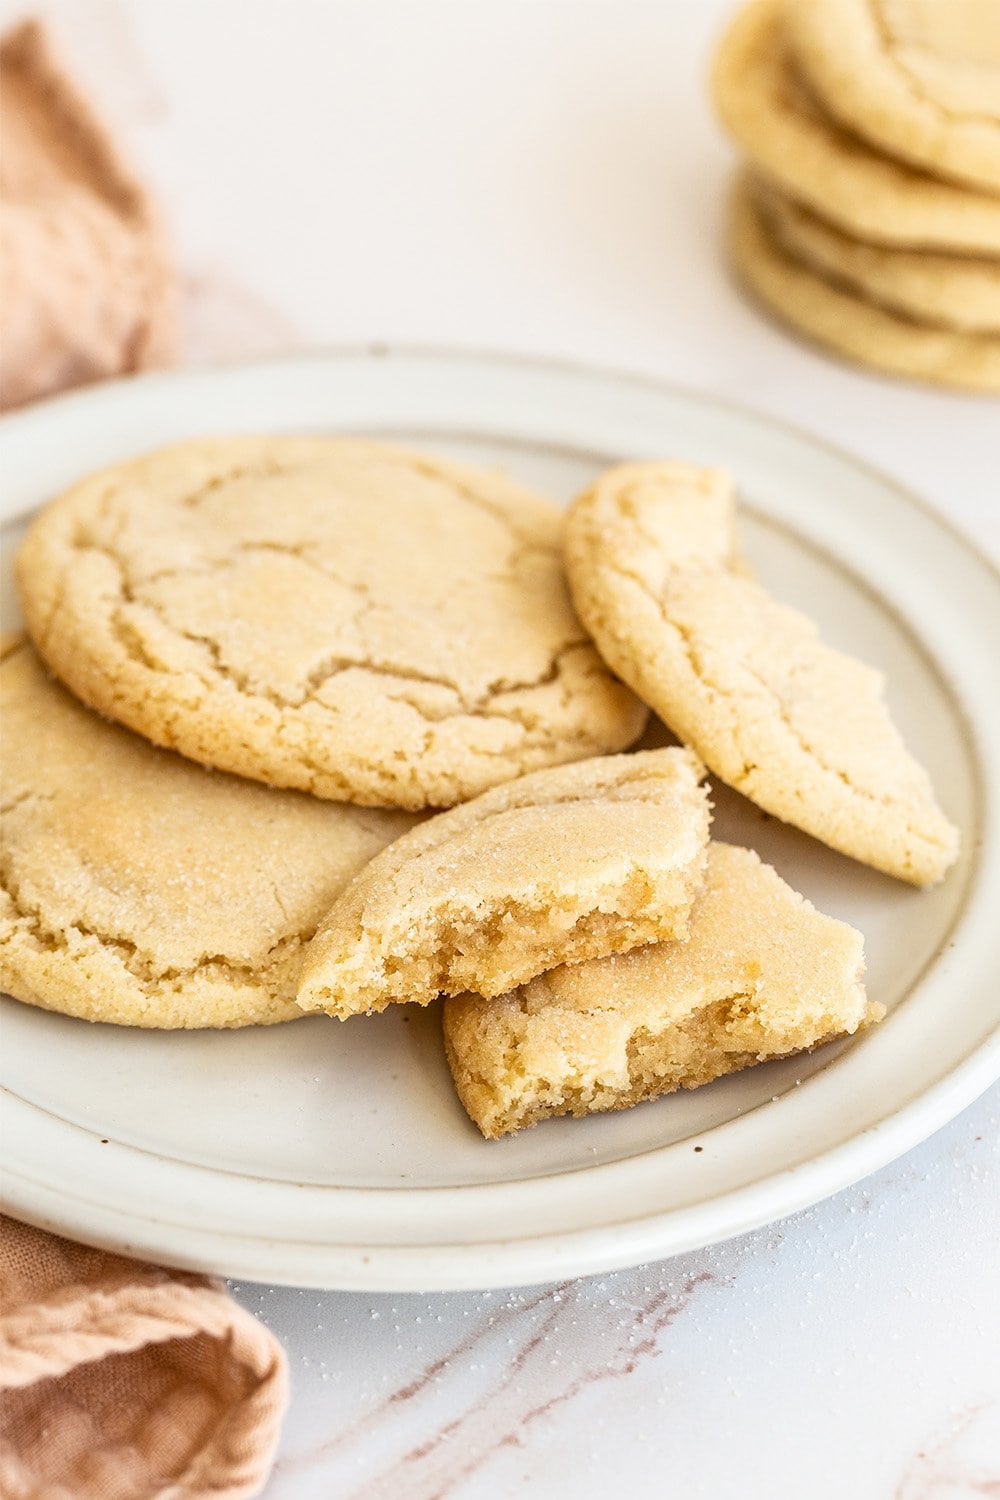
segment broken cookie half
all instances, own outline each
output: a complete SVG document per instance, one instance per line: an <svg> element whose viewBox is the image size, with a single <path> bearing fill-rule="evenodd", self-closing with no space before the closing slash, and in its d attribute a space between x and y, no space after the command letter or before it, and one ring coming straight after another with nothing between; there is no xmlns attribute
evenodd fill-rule
<svg viewBox="0 0 1000 1500"><path fill-rule="evenodd" d="M689 913L704 876L710 816L703 766L690 751L674 748L591 760L526 776L431 819L399 839L373 860L335 903L306 954L297 1000L301 1008L340 1016L381 1010L392 1002L428 1003L441 992L497 996L562 962L582 960L687 935Z"/></svg>
<svg viewBox="0 0 1000 1500"><path fill-rule="evenodd" d="M688 941L663 942L582 964L561 966L489 1003L468 993L447 1000L444 1010L444 1040L456 1088L466 1110L487 1139L516 1131L549 1117L622 1109L680 1088L693 1088L750 1065L812 1047L880 1020L885 1008L867 1000L863 984L863 938L851 926L821 914L750 850L715 842L710 846L705 884L692 910Z"/></svg>
<svg viewBox="0 0 1000 1500"><path fill-rule="evenodd" d="M762 808L840 851L917 886L938 882L957 858L959 835L938 806L928 773L909 753L888 712L879 671L820 642L814 622L772 598L738 559L733 484L726 472L677 463L639 463L611 469L571 506L563 541L574 604L605 660L719 776Z"/></svg>

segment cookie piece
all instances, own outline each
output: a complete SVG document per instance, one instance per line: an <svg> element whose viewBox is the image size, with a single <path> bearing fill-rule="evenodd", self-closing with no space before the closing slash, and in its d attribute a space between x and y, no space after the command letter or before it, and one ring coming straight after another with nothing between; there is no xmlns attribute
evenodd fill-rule
<svg viewBox="0 0 1000 1500"><path fill-rule="evenodd" d="M387 848L338 898L305 956L298 998L301 1007L340 1016L380 1010L392 1002L428 1003L438 995L471 989L484 996L497 995L559 963L580 960L687 933L688 913L703 876L710 818L702 766L688 750L669 749L605 758L532 774L431 819Z"/></svg>
<svg viewBox="0 0 1000 1500"><path fill-rule="evenodd" d="M692 910L687 942L664 942L577 965L559 967L490 1003L467 993L445 1002L443 1028L448 1061L462 1105L486 1138L495 1138L553 1116L619 1110L682 1088L694 1088L753 1064L807 1049L880 1020L885 1007L867 1002L863 985L863 938L848 925L821 914L748 849L714 843L710 846L705 884Z"/></svg>
<svg viewBox="0 0 1000 1500"><path fill-rule="evenodd" d="M949 183L883 155L838 124L822 109L793 68L783 22L782 0L756 0L736 15L720 45L713 75L714 98L721 120L756 168L791 195L857 237L881 243L1000 254L1000 199Z"/></svg>
<svg viewBox="0 0 1000 1500"><path fill-rule="evenodd" d="M24 638L5 641L0 676L3 843L0 852L0 987L24 1002L88 1020L155 1028L237 1027L299 1018L294 995L303 948L337 894L375 853L414 825L411 815L331 805L295 792L277 791L195 766L90 713L48 676Z"/></svg>
<svg viewBox="0 0 1000 1500"><path fill-rule="evenodd" d="M789 257L828 280L860 293L862 297L914 320L970 332L1000 334L1000 259L901 249L865 242L851 237L761 179L753 179L746 187L776 245Z"/></svg>
<svg viewBox="0 0 1000 1500"><path fill-rule="evenodd" d="M925 168L993 193L1000 193L1000 7L995 0L786 0L786 24L794 55L825 106L842 121L886 151Z"/></svg>
<svg viewBox="0 0 1000 1500"><path fill-rule="evenodd" d="M744 185L738 183L731 203L729 241L733 265L751 290L781 320L828 349L884 373L960 390L1000 393L1000 334L972 333L922 323L884 308L821 276L783 249Z"/></svg>
<svg viewBox="0 0 1000 1500"><path fill-rule="evenodd" d="M939 880L957 856L958 836L936 804L928 775L908 753L884 703L882 674L818 641L815 625L801 613L771 599L738 560L733 485L726 472L676 463L636 463L611 469L570 507L565 537L568 573L577 608L606 659L716 774L764 809L855 858L919 886Z"/></svg>
<svg viewBox="0 0 1000 1500"><path fill-rule="evenodd" d="M526 771L625 747L641 732L646 710L610 675L571 610L559 552L560 511L554 504L490 474L368 442L321 438L243 438L191 441L86 478L36 517L18 558L18 583L29 630L47 663L85 702L158 743L206 764L327 799L413 808L454 804Z"/></svg>

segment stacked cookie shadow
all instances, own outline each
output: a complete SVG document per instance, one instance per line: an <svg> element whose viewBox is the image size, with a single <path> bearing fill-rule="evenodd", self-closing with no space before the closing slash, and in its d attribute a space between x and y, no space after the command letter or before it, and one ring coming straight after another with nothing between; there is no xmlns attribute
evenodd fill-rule
<svg viewBox="0 0 1000 1500"><path fill-rule="evenodd" d="M730 249L738 273L762 302L789 325L843 356L892 374L970 390L1000 392L1000 8L990 0L754 0L733 19L717 54L712 87L721 120L747 158L730 206Z"/></svg>
<svg viewBox="0 0 1000 1500"><path fill-rule="evenodd" d="M443 995L443 1042L460 1099L485 1136L497 1136L550 1116L620 1108L857 1031L883 1015L864 995L862 935L811 907L751 850L711 841L706 767L762 807L842 852L919 886L940 880L957 856L958 838L887 714L878 673L822 644L808 619L771 599L739 559L733 489L726 474L679 464L629 464L606 473L568 511L493 474L371 443L334 439L249 438L186 443L83 480L35 518L16 564L29 635L6 640L0 670L4 836L0 898L0 983L19 1000L90 1021L159 1028L231 1027L280 1022L318 1011L353 1024L393 1003L430 1004ZM651 706L683 743L623 753L641 736Z"/></svg>

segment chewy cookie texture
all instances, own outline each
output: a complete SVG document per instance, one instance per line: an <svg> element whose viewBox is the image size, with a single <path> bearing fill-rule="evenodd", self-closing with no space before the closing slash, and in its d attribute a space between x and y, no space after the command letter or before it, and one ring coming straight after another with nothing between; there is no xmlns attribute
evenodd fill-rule
<svg viewBox="0 0 1000 1500"><path fill-rule="evenodd" d="M888 244L1000 255L1000 197L947 181L882 152L836 122L807 85L796 62L786 29L783 0L752 0L734 18L722 40L713 72L713 95L722 123L756 169L790 194L858 238Z"/></svg>
<svg viewBox="0 0 1000 1500"><path fill-rule="evenodd" d="M243 438L191 441L87 478L41 511L16 560L19 589L29 632L48 665L83 701L155 742L205 764L326 799L414 809L453 805L525 772L624 748L641 734L647 711L605 666L571 610L559 550L560 512L554 504L495 475L376 444L329 438Z"/></svg>
<svg viewBox="0 0 1000 1500"><path fill-rule="evenodd" d="M561 963L584 959L687 933L690 907L703 878L710 816L702 766L688 750L668 749L600 759L534 773L422 824L376 857L337 900L305 956L298 998L301 1007L341 1016L380 1010L393 1001L428 1003L439 994L473 990L486 997L499 994Z"/></svg>
<svg viewBox="0 0 1000 1500"><path fill-rule="evenodd" d="M987 193L1000 194L1000 11L995 0L785 0L785 17L796 58L827 107L853 129L891 153L941 175L969 183Z"/></svg>
<svg viewBox="0 0 1000 1500"><path fill-rule="evenodd" d="M36 518L18 560L19 589L38 654L23 636L6 641L0 669L4 827L0 889L0 981L19 1000L86 1019L157 1028L240 1027L320 1012L342 1018L445 995L444 1038L456 1086L469 1114L489 1138L555 1114L615 1109L853 1032L883 1014L863 994L861 935L816 911L748 850L710 843L705 764L760 805L841 850L918 885L939 880L957 854L957 837L888 716L878 673L822 644L811 621L769 598L738 557L732 486L724 473L678 464L627 464L602 475L564 518L555 506L492 475L370 443L331 439L245 438L188 443L85 479ZM605 756L639 735L651 705L684 745Z"/></svg>
<svg viewBox="0 0 1000 1500"><path fill-rule="evenodd" d="M753 0L735 15L719 46L712 82L721 121L746 155L751 170L737 186L729 216L729 251L740 280L785 324L837 354L886 374L971 391L1000 393L1000 11L995 0Z"/></svg>
<svg viewBox="0 0 1000 1500"><path fill-rule="evenodd" d="M154 1028L234 1027L290 1020L301 1015L293 999L303 948L336 895L373 854L414 824L411 815L339 806L204 770L89 712L49 677L24 637L7 637L0 666L0 767L3 789L3 844L0 856L0 986L22 1001L87 1020Z"/></svg>
<svg viewBox="0 0 1000 1500"><path fill-rule="evenodd" d="M776 244L806 268L856 291L868 300L919 322L975 333L1000 334L1000 259L884 246L852 238L779 191L756 178L745 187Z"/></svg>
<svg viewBox="0 0 1000 1500"><path fill-rule="evenodd" d="M750 1065L810 1048L881 1019L883 1007L867 1003L862 983L863 939L852 927L819 913L750 850L714 843L710 846L706 882L692 910L688 941L655 944L623 954L556 969L489 1004L469 994L447 1000L444 1011L444 1040L457 1091L468 1114L488 1139L515 1131L552 1116L622 1109L680 1088L693 1088Z"/></svg>
<svg viewBox="0 0 1000 1500"><path fill-rule="evenodd" d="M738 560L733 486L726 472L678 464L630 464L608 471L570 507L565 534L567 569L576 606L607 661L718 776L766 810L842 852L918 886L938 882L957 857L958 835L937 804L927 772L909 754L885 707L882 676L870 667L823 644L809 618L773 600Z"/></svg>
<svg viewBox="0 0 1000 1500"><path fill-rule="evenodd" d="M972 391L1000 393L1000 334L943 326L938 321L918 321L911 315L882 305L849 286L843 276L831 279L817 271L806 258L797 258L782 241L780 228L746 182L737 183L730 210L730 251L735 268L752 291L779 318L813 340L857 362L892 375Z"/></svg>

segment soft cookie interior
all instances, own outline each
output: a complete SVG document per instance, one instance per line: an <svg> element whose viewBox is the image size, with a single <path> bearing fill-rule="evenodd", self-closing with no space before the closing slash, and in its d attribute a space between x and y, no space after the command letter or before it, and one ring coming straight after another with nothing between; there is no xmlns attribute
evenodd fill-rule
<svg viewBox="0 0 1000 1500"><path fill-rule="evenodd" d="M430 1002L439 992L496 995L562 962L579 960L686 933L689 910L703 876L710 814L699 761L687 750L669 749L593 760L528 776L430 820L382 852L337 900L306 955L298 999L301 1007L342 1016L381 1009L395 1001Z"/></svg>
<svg viewBox="0 0 1000 1500"><path fill-rule="evenodd" d="M883 1007L868 1003L863 986L863 939L856 930L817 911L750 850L718 843L710 845L705 885L692 910L688 940L665 942L577 965L563 965L490 1003L468 993L447 1000L444 1010L444 1040L457 1091L468 1114L488 1139L515 1131L552 1116L622 1109L680 1088L693 1088L758 1062L809 1048L881 1018Z"/></svg>

